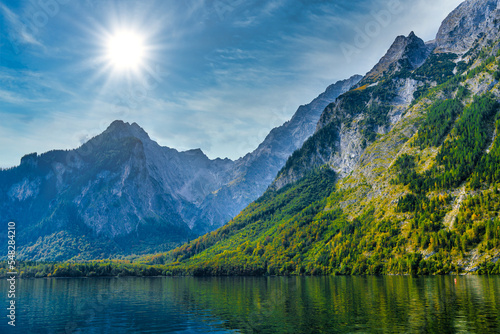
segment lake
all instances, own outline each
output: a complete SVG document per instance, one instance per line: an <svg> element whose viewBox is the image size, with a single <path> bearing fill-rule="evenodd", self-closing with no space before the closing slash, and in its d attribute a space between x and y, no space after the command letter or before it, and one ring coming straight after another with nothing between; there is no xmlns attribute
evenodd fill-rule
<svg viewBox="0 0 500 334"><path fill-rule="evenodd" d="M4 315L0 316L0 333L292 333L500 333L500 277L454 276L434 277L230 277L200 278L192 277L45 279L18 279L16 290L16 328L7 325L7 295L3 294ZM7 292L8 285L5 279L0 282L0 289Z"/></svg>

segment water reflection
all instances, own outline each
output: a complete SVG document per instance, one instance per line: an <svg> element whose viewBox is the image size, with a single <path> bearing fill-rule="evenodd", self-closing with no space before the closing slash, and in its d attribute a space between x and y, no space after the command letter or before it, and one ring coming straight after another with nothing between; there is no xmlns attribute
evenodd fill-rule
<svg viewBox="0 0 500 334"><path fill-rule="evenodd" d="M17 333L225 333L231 332L254 333L348 333L352 332L389 333L500 333L500 277L456 277L439 277L278 277L256 278L249 277L221 278L115 278L18 280ZM8 333L11 329L4 320L0 325L0 333ZM0 289L7 289L7 283L2 281Z"/></svg>
<svg viewBox="0 0 500 334"><path fill-rule="evenodd" d="M447 333L465 332L486 333L500 332L500 315L499 306L500 278L476 277L458 277L455 285L454 277L292 277L290 278L222 278L193 280L186 292L190 299L203 309L211 309L213 314L226 320L230 328L237 328L245 332L276 333L308 333L317 332L344 333L358 331L392 333L420 333L424 332Z"/></svg>

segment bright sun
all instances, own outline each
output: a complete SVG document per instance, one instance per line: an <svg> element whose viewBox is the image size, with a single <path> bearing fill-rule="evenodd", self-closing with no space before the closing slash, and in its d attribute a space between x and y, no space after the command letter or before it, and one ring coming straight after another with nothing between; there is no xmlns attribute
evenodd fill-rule
<svg viewBox="0 0 500 334"><path fill-rule="evenodd" d="M143 61L145 51L143 39L136 33L128 31L122 31L110 36L107 42L107 53L106 55L111 64L117 69L122 70L135 70L139 68Z"/></svg>

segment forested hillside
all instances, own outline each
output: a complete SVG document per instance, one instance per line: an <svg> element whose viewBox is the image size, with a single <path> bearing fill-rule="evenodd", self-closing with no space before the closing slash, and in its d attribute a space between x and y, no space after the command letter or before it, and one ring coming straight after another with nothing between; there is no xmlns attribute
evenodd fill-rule
<svg viewBox="0 0 500 334"><path fill-rule="evenodd" d="M226 226L165 254L148 258L149 263L166 264L170 270L201 275L296 274L433 274L477 272L486 273L500 273L500 174L499 101L500 56L498 40L478 40L468 54L434 53L417 69L406 68L403 62L388 76L379 78L377 84L368 88L362 79L357 88L341 96L335 105L327 107L322 118L325 123L289 160L283 170L299 168L306 176L283 187L271 187L262 198L252 204ZM327 158L322 166L318 156L327 151L333 157L337 148L332 143L342 130L360 114L364 120L358 123L365 148L355 168L344 177L335 172L335 166ZM400 120L391 125L388 116L396 108L391 84L403 78L421 81ZM386 125L391 129L385 133L376 130Z"/></svg>

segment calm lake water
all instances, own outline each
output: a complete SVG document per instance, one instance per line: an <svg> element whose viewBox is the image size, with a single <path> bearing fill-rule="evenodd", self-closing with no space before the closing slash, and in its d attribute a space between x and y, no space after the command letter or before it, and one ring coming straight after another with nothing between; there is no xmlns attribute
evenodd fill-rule
<svg viewBox="0 0 500 334"><path fill-rule="evenodd" d="M76 279L37 279L17 281L17 314L15 331L7 324L7 300L4 292L0 333L354 333L500 333L500 277L455 277L440 277L340 277L184 278L98 278ZM0 291L8 291L7 281L1 280Z"/></svg>

